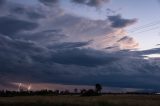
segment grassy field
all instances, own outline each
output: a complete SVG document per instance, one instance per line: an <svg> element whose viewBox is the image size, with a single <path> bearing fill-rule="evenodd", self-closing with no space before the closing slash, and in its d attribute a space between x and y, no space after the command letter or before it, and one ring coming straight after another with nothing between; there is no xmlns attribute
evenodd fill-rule
<svg viewBox="0 0 160 106"><path fill-rule="evenodd" d="M0 97L0 106L160 106L160 96L158 95L106 95L102 96L89 97L71 96L38 96L14 97Z"/></svg>

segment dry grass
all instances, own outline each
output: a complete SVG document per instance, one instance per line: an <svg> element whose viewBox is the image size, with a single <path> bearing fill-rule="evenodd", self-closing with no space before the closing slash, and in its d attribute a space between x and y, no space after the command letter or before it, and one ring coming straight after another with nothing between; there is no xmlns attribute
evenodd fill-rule
<svg viewBox="0 0 160 106"><path fill-rule="evenodd" d="M0 97L0 106L160 106L160 96L156 95L106 95L102 96L89 97L71 96L37 96L19 97Z"/></svg>

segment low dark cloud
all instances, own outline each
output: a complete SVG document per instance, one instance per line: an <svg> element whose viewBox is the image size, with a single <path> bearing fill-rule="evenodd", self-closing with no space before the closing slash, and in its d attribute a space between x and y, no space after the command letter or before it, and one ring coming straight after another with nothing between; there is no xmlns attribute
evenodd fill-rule
<svg viewBox="0 0 160 106"><path fill-rule="evenodd" d="M109 21L111 22L111 26L114 28L123 28L131 25L136 23L137 21L137 19L124 19L120 16L122 15L117 15L113 16L108 16Z"/></svg>
<svg viewBox="0 0 160 106"><path fill-rule="evenodd" d="M30 19L41 19L46 17L41 13L39 12L41 11L35 11L34 9L26 8L19 6L15 6L17 7L12 7L11 10L13 12L16 14L21 15L25 15Z"/></svg>
<svg viewBox="0 0 160 106"><path fill-rule="evenodd" d="M5 17L0 17L0 33L6 35L10 35L10 36L15 34L21 31L30 30L32 30L38 27L38 24L36 23L31 22L23 20L15 19L17 18L12 18L8 16L3 16Z"/></svg>
<svg viewBox="0 0 160 106"><path fill-rule="evenodd" d="M108 64L113 62L114 61L115 61L119 58L113 57L111 56L113 55L107 54L107 55L104 53L99 51L87 49L69 49L64 50L56 51L58 52L54 54L52 58L53 58L53 62L54 61L61 64L72 65L87 66L93 67L96 66Z"/></svg>
<svg viewBox="0 0 160 106"><path fill-rule="evenodd" d="M0 0L0 6L4 4L7 0Z"/></svg>
<svg viewBox="0 0 160 106"><path fill-rule="evenodd" d="M90 41L86 41L88 42L64 42L56 44L52 46L49 47L52 48L57 49L55 48L60 49L64 49L77 48L83 47L88 45L92 42Z"/></svg>
<svg viewBox="0 0 160 106"><path fill-rule="evenodd" d="M105 3L109 2L111 0L90 0L87 4L87 5L92 6L100 6Z"/></svg>
<svg viewBox="0 0 160 106"><path fill-rule="evenodd" d="M59 0L38 0L45 5L50 6L51 6L59 2Z"/></svg>
<svg viewBox="0 0 160 106"><path fill-rule="evenodd" d="M117 46L111 46L109 47L104 48L110 50L117 48L120 48Z"/></svg>
<svg viewBox="0 0 160 106"><path fill-rule="evenodd" d="M109 53L109 52L100 51L100 50L89 49L73 48L76 46L71 46L70 48L62 49L47 48L39 45L37 43L23 40L16 40L6 36L0 35L0 65L1 69L0 73L2 81L13 82L19 82L19 81L23 82L48 83L57 83L70 84L91 85L97 82L101 83L105 86L120 87L128 87L149 89L153 88L160 89L158 82L160 73L159 72L160 66L154 63L154 61L144 60L142 55L145 54L155 53L159 52L159 49L154 50L142 51L132 51L126 50L114 52ZM72 44L72 42L69 43ZM79 47L79 42L78 45ZM146 82L147 79L147 84Z"/></svg>
<svg viewBox="0 0 160 106"><path fill-rule="evenodd" d="M72 2L85 5L93 7L99 7L103 4L109 2L111 0L72 0Z"/></svg>
<svg viewBox="0 0 160 106"><path fill-rule="evenodd" d="M77 3L81 4L85 4L86 2L86 0L73 0L71 1Z"/></svg>
<svg viewBox="0 0 160 106"><path fill-rule="evenodd" d="M152 48L154 49L144 50L137 53L139 53L143 54L143 55L154 54L160 53L160 48Z"/></svg>

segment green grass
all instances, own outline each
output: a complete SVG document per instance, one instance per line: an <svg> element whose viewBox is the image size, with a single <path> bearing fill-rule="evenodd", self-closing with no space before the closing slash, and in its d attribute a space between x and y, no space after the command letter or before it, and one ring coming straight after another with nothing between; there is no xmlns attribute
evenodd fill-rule
<svg viewBox="0 0 160 106"><path fill-rule="evenodd" d="M102 96L85 97L75 96L37 96L19 97L0 97L0 106L160 106L160 96L158 95L106 95Z"/></svg>

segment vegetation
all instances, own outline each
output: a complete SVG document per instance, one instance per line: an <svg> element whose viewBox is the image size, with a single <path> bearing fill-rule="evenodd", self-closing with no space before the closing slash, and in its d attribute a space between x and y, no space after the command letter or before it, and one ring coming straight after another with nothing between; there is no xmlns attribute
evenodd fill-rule
<svg viewBox="0 0 160 106"><path fill-rule="evenodd" d="M109 94L111 95L96 96L92 96L84 97L76 95L71 96L69 95L50 96L26 96L8 97L0 97L0 106L160 106L160 96L158 95L121 95L117 95Z"/></svg>
<svg viewBox="0 0 160 106"><path fill-rule="evenodd" d="M100 84L96 84L95 86L95 90L99 95L101 93L102 87Z"/></svg>
<svg viewBox="0 0 160 106"><path fill-rule="evenodd" d="M27 90L25 91L20 87L19 91L3 91L5 90L0 91L0 96L3 97L18 96L46 96L51 95L49 96L53 95L51 96L58 95L74 95L89 96L97 96L101 94L102 86L100 84L96 84L95 87L94 91L93 89L87 89L89 90L84 89L80 90L80 91L79 93L77 88L74 89L74 92L71 93L69 90L62 91L56 90L55 91L44 89L46 90L35 91L31 91Z"/></svg>
<svg viewBox="0 0 160 106"><path fill-rule="evenodd" d="M86 90L86 89L79 90L76 88L75 87L74 92L70 92L69 90L62 91L56 90L54 91L50 90L30 91L25 91L22 89L21 89L18 91L0 91L0 106L160 106L160 95L153 93L139 93L135 92L119 93L101 93L102 87L100 84L96 84L95 87L95 89L90 89Z"/></svg>

